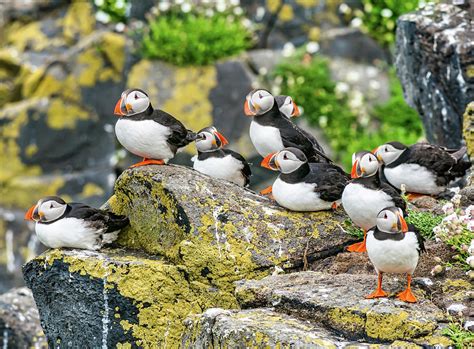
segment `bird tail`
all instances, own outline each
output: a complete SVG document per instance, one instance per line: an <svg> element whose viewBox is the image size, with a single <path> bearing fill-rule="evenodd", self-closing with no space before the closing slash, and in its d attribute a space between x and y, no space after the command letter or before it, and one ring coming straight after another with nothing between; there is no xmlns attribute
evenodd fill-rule
<svg viewBox="0 0 474 349"><path fill-rule="evenodd" d="M464 156L467 152L467 148L466 146L462 146L461 148L452 152L450 152L450 155L456 159L456 161L458 161L464 157Z"/></svg>
<svg viewBox="0 0 474 349"><path fill-rule="evenodd" d="M105 212L108 216L109 220L108 221L108 228L106 232L106 234L111 233L118 232L129 224L129 220L127 216L117 215L111 212Z"/></svg>
<svg viewBox="0 0 474 349"><path fill-rule="evenodd" d="M186 136L186 140L188 140L190 142L195 141L197 136L198 135L194 132L190 130L187 130L188 132Z"/></svg>

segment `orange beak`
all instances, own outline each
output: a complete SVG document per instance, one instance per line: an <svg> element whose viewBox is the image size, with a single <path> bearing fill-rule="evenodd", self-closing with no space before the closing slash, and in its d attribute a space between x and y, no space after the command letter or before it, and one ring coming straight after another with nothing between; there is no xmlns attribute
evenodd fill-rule
<svg viewBox="0 0 474 349"><path fill-rule="evenodd" d="M252 116L256 115L256 113L251 111L249 104L249 102L247 98L246 101L244 103L244 112L246 116Z"/></svg>
<svg viewBox="0 0 474 349"><path fill-rule="evenodd" d="M358 178L360 177L357 172L358 162L358 160L356 160L353 165L352 167L351 174L351 178L356 179L354 178Z"/></svg>
<svg viewBox="0 0 474 349"><path fill-rule="evenodd" d="M378 151L379 147L374 148L371 152L372 153L374 154Z"/></svg>
<svg viewBox="0 0 474 349"><path fill-rule="evenodd" d="M292 117L296 117L300 116L300 111L297 105L293 101L293 110L291 115Z"/></svg>
<svg viewBox="0 0 474 349"><path fill-rule="evenodd" d="M114 111L114 115L122 116L125 115L122 110L122 106L123 98L124 97L120 98L116 104Z"/></svg>
<svg viewBox="0 0 474 349"><path fill-rule="evenodd" d="M407 231L408 233L408 226L406 222L406 221L401 214L397 215L399 216L399 224L400 222L402 232L406 233Z"/></svg>
<svg viewBox="0 0 474 349"><path fill-rule="evenodd" d="M217 137L220 141L221 142L221 146L225 146L225 145L229 144L228 140L220 133L218 131L214 131L215 136L217 136Z"/></svg>
<svg viewBox="0 0 474 349"><path fill-rule="evenodd" d="M274 171L279 169L279 167L278 163L276 159L277 152L267 155L262 161L261 164L262 168L263 167Z"/></svg>
<svg viewBox="0 0 474 349"><path fill-rule="evenodd" d="M35 210L37 206L38 205L35 205L31 207L26 213L24 217L25 220L28 220L33 221L34 220L34 216L33 215Z"/></svg>

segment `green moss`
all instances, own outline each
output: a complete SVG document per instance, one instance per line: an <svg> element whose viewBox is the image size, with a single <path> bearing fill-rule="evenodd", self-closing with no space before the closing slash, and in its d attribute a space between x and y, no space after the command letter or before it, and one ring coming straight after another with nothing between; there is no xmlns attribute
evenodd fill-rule
<svg viewBox="0 0 474 349"><path fill-rule="evenodd" d="M430 212L424 212L412 210L408 210L408 216L406 220L408 224L413 224L420 232L424 237L430 239L434 238L433 228L440 224L444 216L436 215Z"/></svg>
<svg viewBox="0 0 474 349"><path fill-rule="evenodd" d="M456 348L470 348L474 343L474 332L463 329L462 323L451 321L448 326L441 331L443 335L449 337L452 341Z"/></svg>

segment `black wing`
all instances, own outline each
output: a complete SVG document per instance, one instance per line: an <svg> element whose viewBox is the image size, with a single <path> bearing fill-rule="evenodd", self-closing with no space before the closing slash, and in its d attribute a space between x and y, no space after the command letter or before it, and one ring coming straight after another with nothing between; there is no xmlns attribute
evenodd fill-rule
<svg viewBox="0 0 474 349"><path fill-rule="evenodd" d="M346 185L349 181L348 175L343 172L338 166L324 163L310 163L311 172L303 179L306 183L314 183L317 185L314 190L319 194L321 199L329 202L341 199L342 193Z"/></svg>
<svg viewBox="0 0 474 349"><path fill-rule="evenodd" d="M236 152L229 149L221 149L225 152L223 153L229 154L243 163L243 167L241 171L245 179L245 186L249 185L251 175L252 175L250 167L248 163L244 157L240 154Z"/></svg>
<svg viewBox="0 0 474 349"><path fill-rule="evenodd" d="M114 214L114 213L107 211L100 210L81 203L69 203L70 210L67 217L72 217L85 220L92 227L99 230L103 233L107 233L116 231L123 228L129 224L129 221L127 217Z"/></svg>
<svg viewBox="0 0 474 349"><path fill-rule="evenodd" d="M418 250L419 254L426 252L425 246L424 244L425 240L418 229L413 225L412 224L408 224L409 231L411 231L415 233L419 246Z"/></svg>
<svg viewBox="0 0 474 349"><path fill-rule="evenodd" d="M407 155L408 157L406 163L413 163L418 164L434 172L437 176L441 177L445 177L448 173L451 168L456 164L455 158L449 154L446 150L438 146L425 143L419 143L410 147Z"/></svg>
<svg viewBox="0 0 474 349"><path fill-rule="evenodd" d="M393 201L395 206L402 209L405 214L406 208L406 201L402 198L400 194L394 187L387 183L381 181L380 185L380 189L391 197Z"/></svg>
<svg viewBox="0 0 474 349"><path fill-rule="evenodd" d="M178 149L187 145L195 139L195 133L187 129L181 122L171 115L159 109L155 109L152 115L152 119L157 122L165 126L170 128L172 132L168 139L168 143L169 143Z"/></svg>

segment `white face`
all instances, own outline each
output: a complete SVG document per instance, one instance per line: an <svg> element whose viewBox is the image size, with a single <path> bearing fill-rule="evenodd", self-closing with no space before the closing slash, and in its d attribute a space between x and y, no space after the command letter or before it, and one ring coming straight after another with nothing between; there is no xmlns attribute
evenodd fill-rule
<svg viewBox="0 0 474 349"><path fill-rule="evenodd" d="M247 96L248 107L252 115L261 115L269 111L273 107L275 100L273 96L268 91L264 90L258 90Z"/></svg>
<svg viewBox="0 0 474 349"><path fill-rule="evenodd" d="M197 150L201 152L205 152L210 151L217 149L217 145L214 134L211 133L206 131L205 131L198 133L196 141L195 140Z"/></svg>
<svg viewBox="0 0 474 349"><path fill-rule="evenodd" d="M405 151L402 149L398 149L393 146L389 144L384 144L377 148L376 155L379 160L388 165L398 159L398 157Z"/></svg>
<svg viewBox="0 0 474 349"><path fill-rule="evenodd" d="M126 113L128 116L140 113L145 111L149 107L150 103L149 97L141 91L136 90L132 90L126 95L125 99L125 103L123 103L125 107Z"/></svg>
<svg viewBox="0 0 474 349"><path fill-rule="evenodd" d="M289 119L292 118L292 114L294 109L294 105L293 101L291 97L287 96L284 103L279 108L280 112Z"/></svg>
<svg viewBox="0 0 474 349"><path fill-rule="evenodd" d="M67 204L61 204L53 200L50 200L42 202L42 200L39 200L36 210L39 216L39 222L48 222L57 219L63 215L67 207Z"/></svg>
<svg viewBox="0 0 474 349"><path fill-rule="evenodd" d="M279 168L281 172L287 174L287 173L291 173L298 169L300 167L306 162L301 160L295 155L295 154L289 151L285 150L279 152L276 156L276 161L275 161Z"/></svg>
<svg viewBox="0 0 474 349"><path fill-rule="evenodd" d="M367 177L374 176L377 172L379 167L379 163L375 155L369 152L367 152L362 155L355 153L352 156L352 162L353 166L351 174L352 178Z"/></svg>
<svg viewBox="0 0 474 349"><path fill-rule="evenodd" d="M391 233L398 233L402 231L400 217L403 217L403 213L400 209L394 210L396 209L384 209L378 214L376 222L378 229L384 232Z"/></svg>

